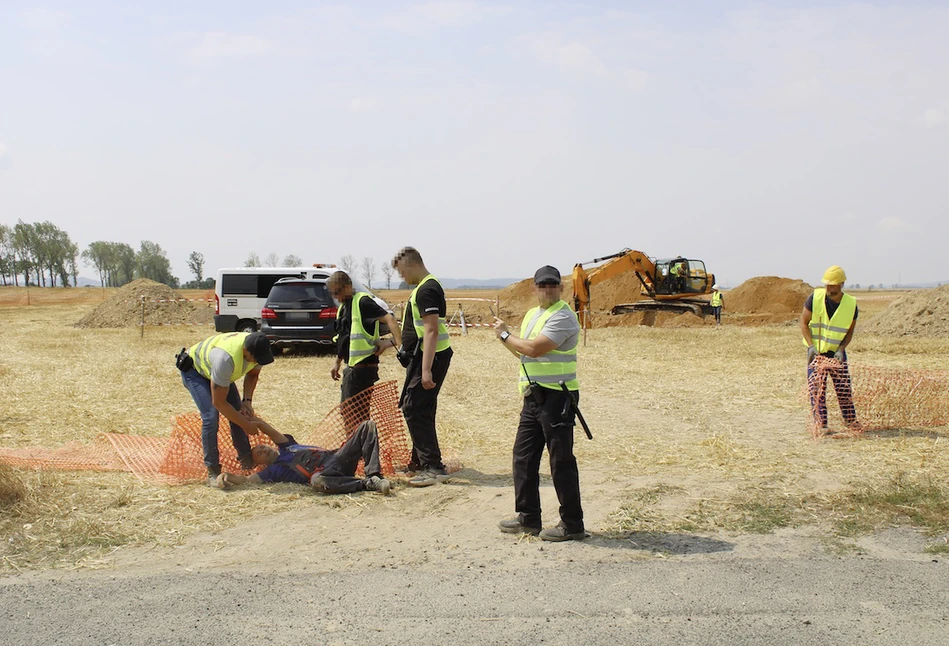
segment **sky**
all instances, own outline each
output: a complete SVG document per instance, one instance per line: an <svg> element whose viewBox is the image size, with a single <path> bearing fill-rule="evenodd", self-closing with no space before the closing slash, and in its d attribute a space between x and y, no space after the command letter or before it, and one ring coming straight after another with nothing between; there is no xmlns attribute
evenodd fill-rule
<svg viewBox="0 0 949 646"><path fill-rule="evenodd" d="M219 267L241 266L249 254L295 254L307 262L336 262L347 254L384 264L404 245L416 246L435 275L459 278L527 277L545 263L562 269L629 247L659 258L682 255L703 260L721 283L734 286L753 276L776 275L818 283L827 265L843 265L850 284L949 281L943 246L949 234L949 10L945 2L856 3L740 2L295 2L25 2L6 0L0 5L0 223L53 221L83 248L94 240L159 243L182 281L191 279L185 262L191 250L204 253L206 276Z"/></svg>

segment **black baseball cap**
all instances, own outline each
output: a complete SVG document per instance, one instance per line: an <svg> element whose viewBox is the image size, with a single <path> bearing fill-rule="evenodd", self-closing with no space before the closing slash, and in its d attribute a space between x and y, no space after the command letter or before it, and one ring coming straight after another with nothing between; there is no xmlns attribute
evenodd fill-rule
<svg viewBox="0 0 949 646"><path fill-rule="evenodd" d="M255 332L248 335L244 343L245 349L249 351L258 365L265 365L275 362L270 343L265 334L261 332Z"/></svg>
<svg viewBox="0 0 949 646"><path fill-rule="evenodd" d="M540 284L546 282L550 282L560 284L561 282L561 276L558 269L547 264L536 271L534 277L534 284Z"/></svg>

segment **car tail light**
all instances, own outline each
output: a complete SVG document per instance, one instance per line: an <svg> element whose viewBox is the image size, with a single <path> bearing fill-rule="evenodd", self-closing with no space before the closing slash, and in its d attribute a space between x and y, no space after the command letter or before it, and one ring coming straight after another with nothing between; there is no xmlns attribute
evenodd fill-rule
<svg viewBox="0 0 949 646"><path fill-rule="evenodd" d="M270 308L263 308L261 311L261 318L264 319L274 320L278 318L274 310Z"/></svg>
<svg viewBox="0 0 949 646"><path fill-rule="evenodd" d="M318 317L319 318L336 318L337 314L337 307L329 307L322 310Z"/></svg>
<svg viewBox="0 0 949 646"><path fill-rule="evenodd" d="M215 314L218 315L220 314L220 308L219 297L215 292Z"/></svg>

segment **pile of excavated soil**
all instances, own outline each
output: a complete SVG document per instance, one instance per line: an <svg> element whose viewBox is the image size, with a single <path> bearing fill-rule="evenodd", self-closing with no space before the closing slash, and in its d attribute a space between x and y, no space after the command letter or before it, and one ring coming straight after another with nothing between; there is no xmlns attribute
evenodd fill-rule
<svg viewBox="0 0 949 646"><path fill-rule="evenodd" d="M891 303L864 326L859 326L861 332L892 336L949 337L949 284L938 288L913 291L899 298Z"/></svg>
<svg viewBox="0 0 949 646"><path fill-rule="evenodd" d="M758 322L785 322L798 317L808 296L813 293L814 288L801 280L769 276L751 278L736 288L724 293L724 311L729 314L748 315L758 315L751 318Z"/></svg>
<svg viewBox="0 0 949 646"><path fill-rule="evenodd" d="M645 311L614 315L594 315L593 328L608 327L628 327L641 326L679 328L684 327L700 327L714 324L714 317L703 318L689 312L679 313L664 311Z"/></svg>
<svg viewBox="0 0 949 646"><path fill-rule="evenodd" d="M112 328L137 327L142 321L142 297L145 297L145 325L187 324L204 325L213 322L214 309L206 303L179 301L180 295L168 286L148 279L139 279L124 286L113 295L76 323L76 327L87 328Z"/></svg>
<svg viewBox="0 0 949 646"><path fill-rule="evenodd" d="M594 317L594 327L606 327L604 321L611 318L621 319L624 317L611 317L607 314L615 305L635 302L642 299L640 282L632 272L626 272L594 285L591 289L591 300L590 309L597 313ZM499 295L503 318L518 317L537 305L532 277L504 288ZM573 292L569 274L564 274L564 288L562 298L573 307ZM611 326L624 325L621 323L612 323ZM637 325L640 323L630 323L627 325Z"/></svg>

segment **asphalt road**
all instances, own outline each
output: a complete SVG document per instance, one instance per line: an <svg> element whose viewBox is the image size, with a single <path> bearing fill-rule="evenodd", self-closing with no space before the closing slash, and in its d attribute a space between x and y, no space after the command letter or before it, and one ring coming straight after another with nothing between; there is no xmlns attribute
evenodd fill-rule
<svg viewBox="0 0 949 646"><path fill-rule="evenodd" d="M334 571L330 564L297 563L292 570L213 568L193 572L176 566L145 573L113 572L45 573L0 579L0 640L16 645L151 644L448 644L949 644L949 570L941 558L890 560L849 556L842 558L725 558L696 560L682 557L607 564L573 563L509 570L463 565L451 569L375 568L362 571Z"/></svg>

